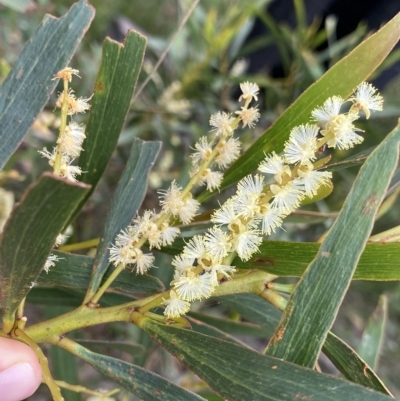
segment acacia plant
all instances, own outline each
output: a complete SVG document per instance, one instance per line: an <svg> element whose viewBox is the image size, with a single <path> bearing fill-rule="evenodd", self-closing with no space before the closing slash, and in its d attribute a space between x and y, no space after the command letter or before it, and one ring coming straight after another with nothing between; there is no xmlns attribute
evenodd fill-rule
<svg viewBox="0 0 400 401"><path fill-rule="evenodd" d="M240 400L390 400L390 392L367 362L330 330L351 280L399 280L397 242L390 245L367 243L378 211L385 197L398 162L400 130L397 126L368 157L357 158L364 163L335 221L320 243L293 243L268 240L301 205L318 201L333 192L330 151L357 147L369 133L362 130L357 121L382 110L384 99L366 79L382 62L400 38L400 19L398 15L336 64L302 94L244 153L241 149L240 132L253 129L264 112L258 107L259 87L247 79L240 84L240 95L229 103L232 108L212 114L202 136L192 147L188 184L183 187L173 179L168 188L158 190L158 208L138 212L147 189L148 175L156 160L161 143L134 140L128 160L113 197L100 239L89 243L97 250L90 256L53 249L63 243L65 231L88 200L102 176L114 150L128 112L145 51L146 39L135 31L129 31L122 45L106 38L92 97L79 98L74 93L79 84L79 72L68 65L94 15L94 9L81 0L61 19L46 18L22 52L0 89L0 160L3 168L60 81L62 88L55 103L60 122L58 138L52 150L39 150L51 167L29 186L12 210L3 230L0 247L0 290L3 325L0 335L26 343L35 351L43 370L43 382L48 386L54 400L62 400L60 386L81 392L82 388L54 379L40 345L50 344L68 351L143 400L201 400L205 398L137 365L89 350L90 341L82 342L69 333L103 323L122 322L139 327L198 376L219 395L211 399ZM236 332L270 338L265 352L256 352L230 334L231 322L196 313L189 315L193 302L212 298L230 305L253 324L235 322ZM68 302L76 308L52 318L33 323L25 317L24 309L39 292L54 304ZM170 266L157 265L158 269L174 268L173 279L166 287L152 274L157 251L174 255ZM330 376L318 371L317 362L322 350L346 379ZM230 186L230 194L214 210L207 210L206 201ZM83 388L100 400L118 396L117 389L106 394ZM76 121L79 112L89 115L86 127ZM189 226L197 228L197 235L188 237L184 229ZM298 277L296 284L288 284L283 277ZM68 249L79 249L81 244L71 244Z"/></svg>

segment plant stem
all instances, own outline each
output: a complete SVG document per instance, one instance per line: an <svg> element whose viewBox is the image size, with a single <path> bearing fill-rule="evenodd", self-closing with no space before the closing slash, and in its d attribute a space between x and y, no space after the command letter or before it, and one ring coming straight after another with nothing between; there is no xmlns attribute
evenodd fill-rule
<svg viewBox="0 0 400 401"><path fill-rule="evenodd" d="M154 298L158 298L159 294L124 304L106 308L93 308L83 305L74 310L46 321L35 324L26 328L25 331L36 343L48 342L50 338L61 335L74 330L103 323L121 321L130 322L130 314L139 307L149 302Z"/></svg>
<svg viewBox="0 0 400 401"><path fill-rule="evenodd" d="M74 385L67 383L64 381L55 380L55 382L59 387L64 388L77 393L82 393L97 396L98 396L100 400L102 396L105 399L119 392L121 390L119 389L114 389L107 392L103 392L91 390L79 385Z"/></svg>
<svg viewBox="0 0 400 401"><path fill-rule="evenodd" d="M203 163L200 167L197 173L191 178L189 182L183 190L182 193L182 197L183 197L189 193L199 180L205 169L209 167L209 166L216 156L218 152L217 145L218 147L219 142L218 140L218 142L212 151L210 155Z"/></svg>
<svg viewBox="0 0 400 401"><path fill-rule="evenodd" d="M214 293L213 291L212 296L219 296L235 294L242 293L253 293L258 295L264 291L266 287L267 283L279 277L268 273L260 271L255 271L242 276L234 278L231 280L223 282L222 284L215 288Z"/></svg>
<svg viewBox="0 0 400 401"><path fill-rule="evenodd" d="M143 315L152 319L153 320L157 321L161 323L165 323L165 317L151 312L147 312Z"/></svg>
<svg viewBox="0 0 400 401"><path fill-rule="evenodd" d="M23 331L17 328L15 331L15 335L17 339L19 339L23 342L30 346L35 353L39 361L43 374L43 382L47 384L52 395L54 401L64 401L64 398L62 397L60 388L57 385L51 375L49 368L47 359L38 345Z"/></svg>
<svg viewBox="0 0 400 401"><path fill-rule="evenodd" d="M234 260L237 255L237 253L238 252L235 251L231 252L223 259L222 264L231 265L232 261Z"/></svg>
<svg viewBox="0 0 400 401"><path fill-rule="evenodd" d="M268 283L267 287L275 291L290 294L292 293L295 287L295 284L285 284L273 282L269 283Z"/></svg>
<svg viewBox="0 0 400 401"><path fill-rule="evenodd" d="M2 326L1 331L6 334L10 333L14 327L15 322L15 318L13 315L12 320L8 318L10 317L5 315L4 314L2 321Z"/></svg>
<svg viewBox="0 0 400 401"><path fill-rule="evenodd" d="M223 138L221 137L217 143L209 156L203 163L200 167L198 172L194 175L186 186L182 191L182 196L183 198L187 195L200 179L203 172L212 162L218 154L218 146L220 142ZM84 303L88 303L97 304L99 300L104 293L118 276L124 268L124 266L120 264L116 268L110 276L103 285L99 288L95 294L88 302L85 297ZM161 224L172 216L170 213L163 212L158 218L156 222L157 227L160 228ZM135 248L141 248L148 240L143 237L135 244ZM233 126L238 124L239 118L236 118L232 123L232 127Z"/></svg>
<svg viewBox="0 0 400 401"><path fill-rule="evenodd" d="M64 133L67 123L68 103L68 80L64 78L63 82L64 86L63 97L63 101L61 111L61 123L58 138L62 138L61 137ZM62 149L58 146L57 145L56 158L55 156L54 167L54 174L59 175L60 175L60 171L62 159Z"/></svg>
<svg viewBox="0 0 400 401"><path fill-rule="evenodd" d="M21 319L23 317L24 313L24 309L26 298L25 296L19 305L16 314L16 319Z"/></svg>
<svg viewBox="0 0 400 401"><path fill-rule="evenodd" d="M104 293L118 276L124 268L124 265L120 263L114 270L103 285L100 287L90 301L91 304L96 305L101 297Z"/></svg>
<svg viewBox="0 0 400 401"><path fill-rule="evenodd" d="M100 238L95 238L93 239L73 244L63 245L59 246L58 250L66 252L68 252L85 249L96 247L99 243L100 242Z"/></svg>
<svg viewBox="0 0 400 401"><path fill-rule="evenodd" d="M156 307L163 303L164 300L170 298L170 294L169 296L170 291L165 291L156 298L145 304L137 311L142 314L143 314Z"/></svg>
<svg viewBox="0 0 400 401"><path fill-rule="evenodd" d="M270 303L278 309L282 311L284 311L287 305L287 299L286 299L282 296L273 290L268 288L263 291L259 294L258 295Z"/></svg>
<svg viewBox="0 0 400 401"><path fill-rule="evenodd" d="M141 307L146 306L142 311L147 311L161 304L163 298L169 297L169 291L166 292L124 304L105 308L94 308L83 305L74 310L43 322L41 322L25 328L25 333L37 343L50 342L54 336L60 336L68 332L78 329L104 323L121 321L122 322L131 322L131 314L136 311ZM222 283L216 288L212 296L218 296L249 292L251 293L260 294L265 290L267 283L278 277L265 272L255 271Z"/></svg>

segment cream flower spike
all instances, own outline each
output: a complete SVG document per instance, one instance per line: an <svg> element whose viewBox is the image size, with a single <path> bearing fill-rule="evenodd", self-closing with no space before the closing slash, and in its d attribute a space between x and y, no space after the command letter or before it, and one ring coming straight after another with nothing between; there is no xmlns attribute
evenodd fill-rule
<svg viewBox="0 0 400 401"><path fill-rule="evenodd" d="M317 108L313 110L311 114L315 121L317 121L319 125L323 128L325 128L326 124L331 121L340 114L341 107L344 103L344 99L339 96L334 96L327 99L322 106Z"/></svg>
<svg viewBox="0 0 400 401"><path fill-rule="evenodd" d="M253 107L249 108L242 107L240 111L236 111L235 114L236 114L241 118L242 122L242 128L244 128L247 126L253 129L260 117L260 113L259 113L258 109Z"/></svg>
<svg viewBox="0 0 400 401"><path fill-rule="evenodd" d="M254 98L257 102L258 100L258 96L259 88L257 84L248 82L240 83L240 87L242 91L242 95L239 97L239 101L244 100L250 103L250 101Z"/></svg>
<svg viewBox="0 0 400 401"><path fill-rule="evenodd" d="M232 135L234 130L231 124L234 120L230 113L220 112L218 112L213 114L210 118L209 123L212 127L211 132L215 133L215 135L220 135L224 137L226 137Z"/></svg>
<svg viewBox="0 0 400 401"><path fill-rule="evenodd" d="M196 300L200 300L204 298L209 298L214 288L212 284L211 276L208 272L201 275L199 275L192 271L189 271L186 276L183 276L176 280L174 284L174 288L178 295L182 300L190 302Z"/></svg>
<svg viewBox="0 0 400 401"><path fill-rule="evenodd" d="M372 85L366 82L362 82L357 88L353 96L349 100L353 102L353 107L359 110L363 110L365 114L367 119L370 117L370 110L375 110L379 111L382 110L383 100L382 96L378 94L374 94L378 91Z"/></svg>
<svg viewBox="0 0 400 401"><path fill-rule="evenodd" d="M258 169L260 172L268 174L273 174L275 179L279 183L281 183L283 174L288 174L286 175L291 176L291 171L289 166L285 164L285 160L274 152L272 153L266 156L263 161L259 164Z"/></svg>
<svg viewBox="0 0 400 401"><path fill-rule="evenodd" d="M163 304L167 306L166 307L164 311L164 315L165 315L169 318L177 318L182 315L187 313L190 309L190 303L179 298L174 290L170 290L170 298L166 300L164 298L164 300Z"/></svg>
<svg viewBox="0 0 400 401"><path fill-rule="evenodd" d="M51 80L60 79L66 80L69 82L73 81L72 80L72 75L74 75L80 78L79 74L79 70L70 68L71 67L67 67L63 69L55 74L54 73L54 78Z"/></svg>
<svg viewBox="0 0 400 401"><path fill-rule="evenodd" d="M290 134L289 140L286 142L284 152L284 157L287 163L294 164L299 162L304 165L316 159L317 143L317 138L319 130L318 126L309 124L305 124L293 128Z"/></svg>

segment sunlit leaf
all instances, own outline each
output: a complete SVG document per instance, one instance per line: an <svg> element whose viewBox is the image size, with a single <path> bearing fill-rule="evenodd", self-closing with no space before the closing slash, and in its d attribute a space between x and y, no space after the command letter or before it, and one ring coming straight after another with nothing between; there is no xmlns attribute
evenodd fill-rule
<svg viewBox="0 0 400 401"><path fill-rule="evenodd" d="M300 277L319 251L321 244L315 243L283 242L281 241L264 241L259 248L259 252L254 255L249 261L243 261L238 257L234 259L233 264L239 269L257 269L281 276L285 276ZM400 256L400 243L394 243L383 244L373 243L368 243L365 248L361 256L353 277L354 280L394 281L400 280L400 271L398 263ZM177 239L172 246L163 248L162 251L170 254L175 255L181 252L185 243L183 240ZM186 242L190 238L185 238Z"/></svg>

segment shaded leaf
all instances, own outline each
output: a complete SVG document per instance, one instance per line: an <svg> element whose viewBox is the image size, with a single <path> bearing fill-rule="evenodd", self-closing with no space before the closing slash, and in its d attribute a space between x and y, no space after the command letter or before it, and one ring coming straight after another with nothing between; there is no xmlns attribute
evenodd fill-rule
<svg viewBox="0 0 400 401"><path fill-rule="evenodd" d="M391 180L391 176L397 165L400 139L400 128L396 127L383 141L370 156L362 167L338 217L328 233L315 258L308 267L296 287L289 300L280 323L267 349L267 354L305 366L314 367L327 334L335 319L338 309L350 283L360 257L372 229L376 213Z"/></svg>
<svg viewBox="0 0 400 401"><path fill-rule="evenodd" d="M82 255L77 255L56 251L52 252L57 255L60 259L55 266L51 268L49 272L42 271L37 281L39 285L66 287L87 289L90 280L91 272L91 267L93 264L93 258ZM164 287L160 280L150 275L138 275L125 268L109 288L118 291L133 294L144 294L164 291ZM102 283L109 277L110 272L107 272L103 278Z"/></svg>
<svg viewBox="0 0 400 401"><path fill-rule="evenodd" d="M0 297L6 321L13 321L13 315L20 302L29 292L32 283L36 281L53 246L57 236L62 230L70 217L74 209L90 188L86 184L72 182L55 176L50 173L46 173L27 189L20 203L15 206L2 234L0 241Z"/></svg>
<svg viewBox="0 0 400 401"><path fill-rule="evenodd" d="M204 401L203 398L170 382L165 379L138 366L117 359L92 352L77 344L75 348L78 356L92 366L101 373L115 381L131 392L135 394L142 399L146 401L157 401L161 399L167 401Z"/></svg>
<svg viewBox="0 0 400 401"><path fill-rule="evenodd" d="M347 379L370 388L388 395L391 395L389 391L375 373L351 347L332 333L329 332L323 348L323 351L339 370Z"/></svg>
<svg viewBox="0 0 400 401"><path fill-rule="evenodd" d="M224 179L220 189L226 188L257 169L258 165L267 154L273 151L280 153L284 147L284 142L288 139L291 129L310 120L312 109L321 106L326 99L335 95L345 98L379 66L399 40L400 34L400 14L398 14L382 28L363 42L326 72L317 82L309 87L275 122L224 174ZM204 191L197 200L202 201L211 196L211 192Z"/></svg>
<svg viewBox="0 0 400 401"><path fill-rule="evenodd" d="M261 327L250 323L221 318L208 315L196 312L190 312L187 316L194 318L218 329L223 332L230 333L228 334L234 335L251 336L259 338L266 338L269 336L268 332Z"/></svg>
<svg viewBox="0 0 400 401"><path fill-rule="evenodd" d="M281 317L281 312L261 298L254 294L236 294L232 295L224 296L214 298L236 311L245 318L252 322L260 325L266 331L267 337L272 336L278 324Z"/></svg>
<svg viewBox="0 0 400 401"><path fill-rule="evenodd" d="M181 362L193 371L225 399L231 401L241 401L246 400L259 401L270 400L279 401L283 399L294 400L300 399L318 401L370 401L390 400L391 398L352 383L280 360L272 357L261 355L250 349L236 344L211 337L188 330L180 329L163 325L137 314L136 323L172 354Z"/></svg>
<svg viewBox="0 0 400 401"><path fill-rule="evenodd" d="M31 304L40 305L48 305L68 307L76 307L80 306L83 298L84 294L76 293L60 288L41 288L33 287L29 293L27 297L27 303Z"/></svg>
<svg viewBox="0 0 400 401"><path fill-rule="evenodd" d="M73 6L64 17L57 19L48 15L44 19L38 29L25 46L21 54L16 61L11 71L0 88L0 133L2 139L0 143L0 169L2 169L25 135L39 113L48 101L57 84L57 80L52 81L54 74L68 65L76 48L89 26L94 15L94 10L85 0L81 0Z"/></svg>
<svg viewBox="0 0 400 401"><path fill-rule="evenodd" d="M104 350L108 348L116 349L127 353L133 356L143 355L144 350L143 346L130 341L115 341L89 340L77 339L76 342L83 345L91 350L97 351L103 354L105 353Z"/></svg>
<svg viewBox="0 0 400 401"><path fill-rule="evenodd" d="M81 291L64 288L54 288L34 287L29 293L27 299L28 303L46 306L50 304L54 306L60 306L77 307L81 305L85 292ZM102 298L102 306L114 306L133 301L136 299L125 295L117 293L105 293Z"/></svg>
<svg viewBox="0 0 400 401"><path fill-rule="evenodd" d="M199 392L199 395L203 396L207 401L224 401L223 399L214 393L207 392L209 393L203 392Z"/></svg>
<svg viewBox="0 0 400 401"><path fill-rule="evenodd" d="M377 369L380 352L382 347L385 328L387 322L388 306L388 301L386 295L380 295L379 302L375 310L368 320L367 326L364 331L361 342L358 348L358 352L368 365L375 369Z"/></svg>
<svg viewBox="0 0 400 401"><path fill-rule="evenodd" d="M390 393L376 374L376 373L369 368L355 351L343 341L332 333L329 332L322 349L336 367L347 379L356 383L384 393L390 395ZM252 294L236 294L238 295L219 297L220 301L227 304L233 309L237 311L243 316L267 330L271 335L277 326L281 317L281 312L268 303L263 299Z"/></svg>
<svg viewBox="0 0 400 401"><path fill-rule="evenodd" d="M193 330L199 333L203 334L222 339L226 341L234 342L235 343L239 343L244 346L247 346L241 342L230 335L212 325L205 323L202 321L192 317L186 317L189 322Z"/></svg>
<svg viewBox="0 0 400 401"><path fill-rule="evenodd" d="M91 184L93 191L101 178L116 146L119 135L123 127L141 68L147 39L135 31L128 31L123 45L107 37L103 43L102 60L94 86L94 93L89 120L86 129L86 138L82 146L84 150L79 159L79 165L86 173L83 177L84 182ZM75 212L77 213L89 197L90 193Z"/></svg>
<svg viewBox="0 0 400 401"><path fill-rule="evenodd" d="M143 200L147 190L148 175L150 170L154 163L160 148L160 142L146 142L135 138L133 143L130 156L114 195L105 224L103 235L98 246L92 269L92 275L84 302L88 302L100 286L103 277L109 265L109 249L114 241L117 234L128 226L137 212Z"/></svg>

